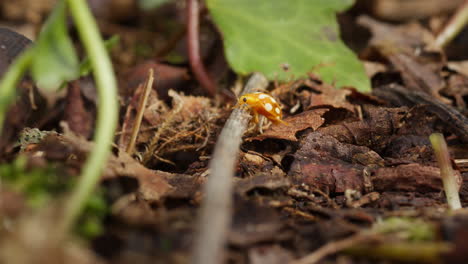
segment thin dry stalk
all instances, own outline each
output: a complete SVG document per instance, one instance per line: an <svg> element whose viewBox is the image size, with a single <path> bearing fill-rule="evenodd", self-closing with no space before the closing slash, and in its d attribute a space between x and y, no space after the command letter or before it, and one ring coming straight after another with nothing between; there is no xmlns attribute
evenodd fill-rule
<svg viewBox="0 0 468 264"><path fill-rule="evenodd" d="M193 245L193 250L191 263L196 264L214 264L221 263L222 255L225 246L227 234L230 225L232 201L232 179L235 173L235 166L241 142L242 136L246 130L251 118L246 109L238 108L234 109L221 132L214 150L209 167L211 173L204 187L204 195L197 222L197 229ZM260 74L254 74L250 79L244 89L243 94L252 92L253 90L266 88L268 84L267 78Z"/></svg>
<svg viewBox="0 0 468 264"><path fill-rule="evenodd" d="M442 134L438 133L435 133L430 136L430 141L434 150L434 152L440 168L440 174L442 179L445 192L448 204L450 209L454 210L462 208L459 196L458 187L459 187L456 180L452 166L450 157L447 145L444 138Z"/></svg>
<svg viewBox="0 0 468 264"><path fill-rule="evenodd" d="M134 123L130 140L126 150L127 153L131 155L134 153L134 149L135 147L136 141L140 128L143 117L144 111L153 85L154 77L154 72L152 68L150 68L149 71L147 80L146 80L144 92L141 94L138 106L138 108Z"/></svg>

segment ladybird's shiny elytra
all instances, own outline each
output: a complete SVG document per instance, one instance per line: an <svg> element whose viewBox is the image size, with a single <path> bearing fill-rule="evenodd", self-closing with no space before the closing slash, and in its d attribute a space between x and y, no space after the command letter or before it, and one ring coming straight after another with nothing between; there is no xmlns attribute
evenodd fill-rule
<svg viewBox="0 0 468 264"><path fill-rule="evenodd" d="M282 120L282 114L281 107L277 101L271 96L265 93L259 92L255 92L257 93L246 94L240 97L237 104L237 107L243 106L247 106L249 108L254 119L252 120L256 123L258 123L258 116L259 114L264 116L275 124L288 124Z"/></svg>

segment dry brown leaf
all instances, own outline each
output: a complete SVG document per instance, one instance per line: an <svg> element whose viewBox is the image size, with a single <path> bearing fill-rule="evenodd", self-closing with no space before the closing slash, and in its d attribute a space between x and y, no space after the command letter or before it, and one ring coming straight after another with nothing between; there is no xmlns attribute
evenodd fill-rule
<svg viewBox="0 0 468 264"><path fill-rule="evenodd" d="M119 151L119 154L112 154L109 158L102 175L101 180L116 178L121 176L130 177L137 179L139 183L139 187L138 191L142 198L151 201L158 201L172 188L165 179L163 173L146 168L135 160L125 152ZM61 161L72 170L79 171L88 153L93 150L93 143L72 134L69 132L63 135L57 134L50 134L42 141L37 149L38 152L42 152L42 155L49 160L57 161Z"/></svg>
<svg viewBox="0 0 468 264"><path fill-rule="evenodd" d="M340 108L345 109L352 113L356 112L355 111L355 106L349 102L348 102L347 98L353 91L346 89L338 89L331 85L326 83L318 84L308 79L304 84L320 93L317 94L313 92L310 96L310 100L309 104L304 106L307 109L315 108L320 107L331 107L339 109Z"/></svg>
<svg viewBox="0 0 468 264"><path fill-rule="evenodd" d="M267 130L262 135L247 139L246 140L248 141L270 139L280 139L294 141L298 141L296 133L304 130L311 127L314 131L322 125L325 121L322 115L330 110L328 109L313 109L284 119L285 122L289 123L289 125L280 124L278 125L274 125Z"/></svg>

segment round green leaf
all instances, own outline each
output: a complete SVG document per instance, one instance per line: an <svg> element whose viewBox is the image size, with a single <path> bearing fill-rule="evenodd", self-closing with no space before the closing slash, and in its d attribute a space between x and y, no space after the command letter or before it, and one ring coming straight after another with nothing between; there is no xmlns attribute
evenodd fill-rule
<svg viewBox="0 0 468 264"><path fill-rule="evenodd" d="M370 91L370 82L364 71L364 67L353 52L346 47L339 37L339 32L336 20L336 13L345 10L353 4L353 0L238 0L206 0L207 5L216 24L219 28L224 38L225 52L231 66L238 74L246 74L256 71L262 72L271 80L290 80L306 76L310 72L318 74L324 81L336 83L337 86L353 86L361 91Z"/></svg>

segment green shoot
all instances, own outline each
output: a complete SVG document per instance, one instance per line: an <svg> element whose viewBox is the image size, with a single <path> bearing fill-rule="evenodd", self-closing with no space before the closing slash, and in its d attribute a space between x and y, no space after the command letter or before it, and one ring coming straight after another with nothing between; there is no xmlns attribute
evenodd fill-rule
<svg viewBox="0 0 468 264"><path fill-rule="evenodd" d="M82 170L82 174L79 181L68 202L65 207L64 215L58 227L58 235L64 235L70 230L83 208L86 201L89 197L96 185L107 160L114 137L115 128L117 123L118 113L116 81L111 62L105 48L104 43L100 35L95 21L85 1L81 0L67 0L71 14L75 22L80 38L91 61L91 65L93 69L100 101L98 108L98 112L95 135L95 146Z"/></svg>

